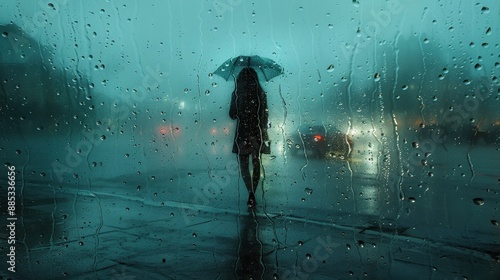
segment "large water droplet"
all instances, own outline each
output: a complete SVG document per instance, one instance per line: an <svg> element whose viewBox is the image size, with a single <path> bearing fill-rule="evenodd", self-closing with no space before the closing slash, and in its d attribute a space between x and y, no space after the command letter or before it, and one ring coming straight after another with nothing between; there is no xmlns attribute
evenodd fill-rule
<svg viewBox="0 0 500 280"><path fill-rule="evenodd" d="M378 82L380 80L381 76L379 73L375 73L374 78L375 81Z"/></svg>
<svg viewBox="0 0 500 280"><path fill-rule="evenodd" d="M484 14L488 14L490 11L489 7L483 6L481 10L481 13Z"/></svg>
<svg viewBox="0 0 500 280"><path fill-rule="evenodd" d="M332 64L330 64L327 69L327 72L333 72L334 69L334 65Z"/></svg>
<svg viewBox="0 0 500 280"><path fill-rule="evenodd" d="M474 204L481 206L484 205L484 199L480 198L474 198L473 200Z"/></svg>
<svg viewBox="0 0 500 280"><path fill-rule="evenodd" d="M305 190L306 194L311 195L313 193L313 189L309 188L305 188Z"/></svg>

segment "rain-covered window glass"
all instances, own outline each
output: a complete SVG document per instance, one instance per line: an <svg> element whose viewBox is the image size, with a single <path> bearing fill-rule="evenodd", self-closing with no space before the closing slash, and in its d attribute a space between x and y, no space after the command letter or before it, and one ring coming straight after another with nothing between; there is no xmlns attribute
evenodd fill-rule
<svg viewBox="0 0 500 280"><path fill-rule="evenodd" d="M0 153L3 165L0 177L2 231L0 238L2 279L500 279L500 170L500 2L494 0L460 1L361 0L327 1L245 1L241 0L157 1L114 0L96 1L41 0L0 2Z"/></svg>

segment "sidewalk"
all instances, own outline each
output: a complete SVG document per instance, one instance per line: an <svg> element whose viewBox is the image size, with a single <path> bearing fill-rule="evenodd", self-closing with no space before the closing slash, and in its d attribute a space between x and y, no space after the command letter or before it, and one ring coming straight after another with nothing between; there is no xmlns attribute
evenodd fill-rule
<svg viewBox="0 0 500 280"><path fill-rule="evenodd" d="M287 209L289 213L281 211L276 212L277 207L271 205L272 198L260 203L256 212L248 212L243 194L239 197L236 188L224 190L218 204L190 203L191 192L177 193L176 200L156 201L130 195L113 194L121 185L111 184L101 187L97 182L90 191L82 186L78 193L70 189L63 191L40 185L27 186L24 191L24 226L19 229L18 236L22 237L18 249L18 272L15 279L101 279L248 279L272 279L277 276L281 279L345 279L349 278L394 279L496 279L500 272L500 264L489 254L472 247L480 241L471 240L469 244L457 247L450 244L413 237L411 228L383 222L379 224L361 223L371 217L346 213L328 213L318 209L314 216L301 216L297 213L311 213L305 209Z"/></svg>

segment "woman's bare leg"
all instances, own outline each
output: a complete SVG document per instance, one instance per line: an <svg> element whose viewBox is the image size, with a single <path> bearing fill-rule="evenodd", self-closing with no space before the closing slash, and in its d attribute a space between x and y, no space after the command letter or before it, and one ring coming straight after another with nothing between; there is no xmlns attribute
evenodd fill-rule
<svg viewBox="0 0 500 280"><path fill-rule="evenodd" d="M259 152L252 154L253 175L252 180L252 192L256 193L255 192L257 189L259 183L260 177L260 168L261 170L260 161L260 156Z"/></svg>
<svg viewBox="0 0 500 280"><path fill-rule="evenodd" d="M249 164L249 155L239 155L239 162L241 175L246 187L248 191L248 192L252 192L252 183L250 175Z"/></svg>

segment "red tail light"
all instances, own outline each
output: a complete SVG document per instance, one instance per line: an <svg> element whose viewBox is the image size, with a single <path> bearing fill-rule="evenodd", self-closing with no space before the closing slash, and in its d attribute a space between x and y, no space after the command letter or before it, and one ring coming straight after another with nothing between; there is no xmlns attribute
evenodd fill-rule
<svg viewBox="0 0 500 280"><path fill-rule="evenodd" d="M161 135L162 136L167 136L172 134L175 137L179 136L180 132L180 128L177 126L159 125L161 126L157 127L157 133Z"/></svg>
<svg viewBox="0 0 500 280"><path fill-rule="evenodd" d="M317 142L322 140L323 139L322 135L317 134L319 135L314 135L313 138L313 140Z"/></svg>

